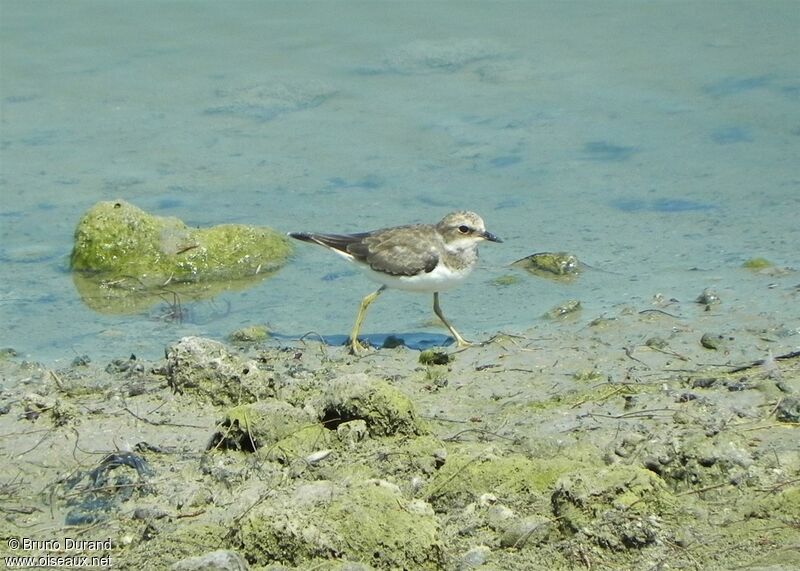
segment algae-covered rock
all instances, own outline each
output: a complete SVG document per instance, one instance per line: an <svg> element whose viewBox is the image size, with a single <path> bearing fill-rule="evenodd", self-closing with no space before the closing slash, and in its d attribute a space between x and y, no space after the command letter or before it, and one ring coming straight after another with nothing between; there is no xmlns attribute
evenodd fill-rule
<svg viewBox="0 0 800 571"><path fill-rule="evenodd" d="M757 271L772 267L775 265L768 260L762 257L755 257L747 260L743 262L742 267L746 269Z"/></svg>
<svg viewBox="0 0 800 571"><path fill-rule="evenodd" d="M252 403L237 406L228 410L220 423L218 432L212 439L209 448L224 448L253 452L263 448L270 449L283 442L295 451L301 446L301 442L312 442L317 441L324 445L324 438L317 429L316 420L309 413L290 404L276 399L267 399ZM309 429L310 433L300 434ZM303 450L307 453L313 450Z"/></svg>
<svg viewBox="0 0 800 571"><path fill-rule="evenodd" d="M642 468L620 465L615 465L601 470L584 470L572 473L559 479L551 498L553 512L562 531L590 539L602 547L618 550L644 547L659 541L661 533L658 518L653 514L662 514L674 502L662 479Z"/></svg>
<svg viewBox="0 0 800 571"><path fill-rule="evenodd" d="M229 341L236 343L253 343L266 340L270 335L269 329L264 325L253 325L233 331L229 336Z"/></svg>
<svg viewBox="0 0 800 571"><path fill-rule="evenodd" d="M365 421L371 436L387 436L397 434L416 435L428 432L425 422L418 417L414 405L408 397L385 381L371 379L361 373L344 376L331 382L318 408L323 412L323 422L330 428L335 429L340 423L360 419Z"/></svg>
<svg viewBox="0 0 800 571"><path fill-rule="evenodd" d="M475 500L485 493L492 493L507 499L526 497L544 492L553 485L562 474L575 470L577 465L574 461L554 459L539 459L533 460L519 454L510 454L506 456L497 456L493 454L473 454L462 451L457 451L448 455L447 460L424 490L425 497L437 507L443 510L453 506L461 507Z"/></svg>
<svg viewBox="0 0 800 571"><path fill-rule="evenodd" d="M572 279L580 272L581 265L576 256L567 252L543 252L536 253L516 261L511 264L512 266L522 268L538 276L554 279Z"/></svg>
<svg viewBox="0 0 800 571"><path fill-rule="evenodd" d="M380 480L372 480L357 483L346 488L330 485L319 493L309 493L306 485L296 491L299 497L288 497L284 503L266 503L255 508L241 521L238 536L241 546L240 550L253 565L263 565L276 561L308 569L310 562L317 558L367 562L378 569L440 569L443 563L443 549L439 539L439 526L431 510L421 509L405 498L396 486Z"/></svg>
<svg viewBox="0 0 800 571"><path fill-rule="evenodd" d="M76 271L97 272L113 276L130 276L146 284L162 284L167 281L190 282L214 280L232 280L274 271L283 265L291 250L288 240L281 234L269 228L228 224L201 229L191 228L175 217L164 217L152 215L125 201L98 202L81 218L75 231L74 246L71 257L71 268Z"/></svg>
<svg viewBox="0 0 800 571"><path fill-rule="evenodd" d="M193 394L218 405L234 405L253 402L259 399L275 396L271 380L267 373L259 369L255 361L245 361L229 351L222 343L197 337L186 337L166 349L166 369L168 381L174 392L181 394Z"/></svg>
<svg viewBox="0 0 800 571"><path fill-rule="evenodd" d="M711 439L701 432L684 436L680 442L667 441L650 443L646 448L646 453L643 457L643 465L656 474L675 491L681 491L699 488L709 488L711 494L717 485L732 481L745 480L749 477L748 468L754 461L752 452L745 439L740 436L724 434Z"/></svg>
<svg viewBox="0 0 800 571"><path fill-rule="evenodd" d="M543 317L552 320L561 319L573 316L581 309L581 302L577 300L567 300L567 301L552 308L545 313Z"/></svg>

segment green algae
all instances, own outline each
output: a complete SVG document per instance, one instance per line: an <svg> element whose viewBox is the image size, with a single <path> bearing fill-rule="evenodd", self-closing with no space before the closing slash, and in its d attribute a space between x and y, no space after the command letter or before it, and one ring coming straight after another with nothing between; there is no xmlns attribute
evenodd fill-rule
<svg viewBox="0 0 800 571"><path fill-rule="evenodd" d="M323 421L333 428L342 422L360 419L365 421L371 436L387 436L396 434L415 435L427 433L429 430L426 423L418 417L413 403L407 396L385 381L370 379L364 375L347 375L330 383L320 408L324 411Z"/></svg>
<svg viewBox="0 0 800 571"><path fill-rule="evenodd" d="M275 399L266 399L253 403L241 405L228 409L219 425L219 429L209 444L210 449L221 448L253 452L266 447L270 455L279 444L285 451L300 454L302 449L310 453L314 449L311 443L324 442L323 436L317 430L309 430L315 428L315 420L308 413L285 402Z"/></svg>
<svg viewBox="0 0 800 571"><path fill-rule="evenodd" d="M180 306L181 300L206 299L233 287L244 288L271 275L283 265L291 252L291 247L286 237L271 228L229 224L200 229L187 227L179 218L152 215L127 202L119 200L111 202L99 202L87 211L77 225L70 261L74 282L83 300L92 308L100 312L122 314L137 312L160 301L171 304L175 313L172 319L179 321L183 317Z"/></svg>
<svg viewBox="0 0 800 571"><path fill-rule="evenodd" d="M175 217L154 216L125 201L98 202L79 221L75 234L75 242L71 257L71 268L76 271L100 272L112 275L133 276L146 281L171 279L175 281L228 280L252 276L264 272L274 271L283 264L291 251L288 239L270 228L228 224L204 229L191 228Z"/></svg>
<svg viewBox="0 0 800 571"><path fill-rule="evenodd" d="M473 452L456 450L449 455L445 463L439 470L424 490L424 496L439 509L444 509L449 506L463 506L485 493L491 493L506 498L507 502L518 501L529 502L528 496L542 494L552 486L562 474L575 470L582 463L568 459L532 459L520 454L510 454L506 456L496 456L492 454L477 454Z"/></svg>
<svg viewBox="0 0 800 571"><path fill-rule="evenodd" d="M554 514L562 531L587 537L603 547L615 550L643 547L659 541L659 524L651 518L651 514L668 512L676 502L664 483L658 476L643 468L621 465L614 465L601 470L583 470L566 475L559 479L551 499Z"/></svg>
<svg viewBox="0 0 800 571"><path fill-rule="evenodd" d="M306 568L316 559L336 559L369 564L379 569L439 569L443 562L443 549L439 539L439 527L431 509L420 501L407 501L395 486L378 479L355 484L345 488L331 486L329 491L309 505L307 501L292 500L280 505L265 505L255 509L243 519L237 535L241 551L252 564L261 565L276 561Z"/></svg>
<svg viewBox="0 0 800 571"><path fill-rule="evenodd" d="M743 268L756 271L774 267L774 264L770 261L762 257L755 257L749 259L742 263Z"/></svg>
<svg viewBox="0 0 800 571"><path fill-rule="evenodd" d="M231 342L240 343L253 343L263 341L269 338L271 334L268 328L263 325L255 325L239 329L231 333L228 337Z"/></svg>

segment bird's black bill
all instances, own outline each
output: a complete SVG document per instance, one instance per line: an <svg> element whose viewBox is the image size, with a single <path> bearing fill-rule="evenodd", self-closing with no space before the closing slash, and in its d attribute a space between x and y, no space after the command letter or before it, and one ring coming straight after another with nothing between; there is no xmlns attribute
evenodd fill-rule
<svg viewBox="0 0 800 571"><path fill-rule="evenodd" d="M482 235L486 240L498 243L502 243L503 241L502 239L490 232L486 231L485 230L482 234Z"/></svg>

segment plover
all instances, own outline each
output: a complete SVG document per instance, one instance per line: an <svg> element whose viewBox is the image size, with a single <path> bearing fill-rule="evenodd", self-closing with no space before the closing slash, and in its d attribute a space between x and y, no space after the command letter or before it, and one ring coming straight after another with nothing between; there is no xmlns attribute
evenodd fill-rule
<svg viewBox="0 0 800 571"><path fill-rule="evenodd" d="M470 345L446 319L439 305L439 293L457 286L470 274L478 259L478 244L482 241L503 242L497 236L487 231L482 218L473 212L459 211L448 214L438 224L415 224L381 229L369 232L350 234L328 234L304 232L289 232L292 238L321 245L340 255L360 268L369 278L382 284L376 291L362 299L347 345L354 354L364 349L357 338L368 306L387 288L433 293L433 311L448 329L459 347Z"/></svg>

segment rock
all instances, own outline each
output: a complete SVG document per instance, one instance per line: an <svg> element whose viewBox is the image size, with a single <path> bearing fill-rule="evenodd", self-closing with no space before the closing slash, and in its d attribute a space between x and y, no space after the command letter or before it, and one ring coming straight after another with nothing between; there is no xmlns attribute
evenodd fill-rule
<svg viewBox="0 0 800 571"><path fill-rule="evenodd" d="M167 347L166 352L167 365L166 370L169 384L173 391L179 394L193 394L216 405L237 405L275 396L270 378L266 372L260 370L256 361L244 361L232 352L223 344L212 340L196 337L184 337L179 342Z"/></svg>
<svg viewBox="0 0 800 571"><path fill-rule="evenodd" d="M235 552L227 550L217 550L204 555L183 559L173 564L169 567L170 571L246 571L248 568L246 561L239 555Z"/></svg>
<svg viewBox="0 0 800 571"><path fill-rule="evenodd" d="M282 266L292 249L284 236L270 228L228 224L202 229L190 228L177 218L152 215L125 201L98 202L81 218L75 231L74 246L71 257L71 269L83 272L99 272L113 276L129 276L146 285L162 286L167 280L191 282L221 280L227 281L272 272Z"/></svg>
<svg viewBox="0 0 800 571"><path fill-rule="evenodd" d="M299 505L291 496L283 502L265 503L256 507L241 520L237 536L243 555L256 566L278 561L304 567L304 563L315 557L334 558L353 561L373 561L379 563L380 568L395 569L441 569L443 564L443 548L439 538L439 524L430 507L423 509L418 504L410 510L406 509L409 504L397 487L377 479L355 483L346 487L336 483L332 489L320 488L321 493L312 492L314 504Z"/></svg>
<svg viewBox="0 0 800 571"><path fill-rule="evenodd" d="M208 449L222 448L252 452L258 451L268 459L281 461L288 464L291 460L309 458L325 449L330 434L309 413L286 402L274 399L265 399L257 402L238 406L229 409L220 424L221 431L212 436Z"/></svg>
<svg viewBox="0 0 800 571"><path fill-rule="evenodd" d="M659 521L650 514L660 513L674 500L659 477L644 469L617 464L600 471L580 471L563 477L559 480L550 498L558 526L563 532L584 537L602 547L617 550L640 548L656 543L659 539L660 529Z"/></svg>
<svg viewBox="0 0 800 571"><path fill-rule="evenodd" d="M445 464L438 469L424 491L425 496L438 510L445 511L453 507L463 507L479 498L487 492L495 494L511 505L515 501L530 501L530 496L542 493L555 483L559 476L576 469L580 464L569 460L547 459L532 460L520 454L510 454L506 456L498 456L483 453L474 455L463 452L450 453Z"/></svg>
<svg viewBox="0 0 800 571"><path fill-rule="evenodd" d="M342 423L354 420L364 420L371 436L388 436L397 434L414 435L425 434L428 430L427 426L417 415L414 405L408 397L383 380L374 380L361 373L344 376L331 382L317 409L323 411L323 422L327 428L336 429Z"/></svg>
<svg viewBox="0 0 800 571"><path fill-rule="evenodd" d="M479 545L470 549L465 553L464 553L458 566L458 570L466 570L480 567L487 561L491 551L490 547L483 545Z"/></svg>
<svg viewBox="0 0 800 571"><path fill-rule="evenodd" d="M800 398L794 397L786 397L781 400L776 409L776 417L779 421L793 423L800 423Z"/></svg>
<svg viewBox="0 0 800 571"><path fill-rule="evenodd" d="M506 522L503 528L503 532L500 539L500 545L503 547L520 549L527 545L534 545L544 543L554 527L552 521L545 517L535 515L522 518L513 518Z"/></svg>

